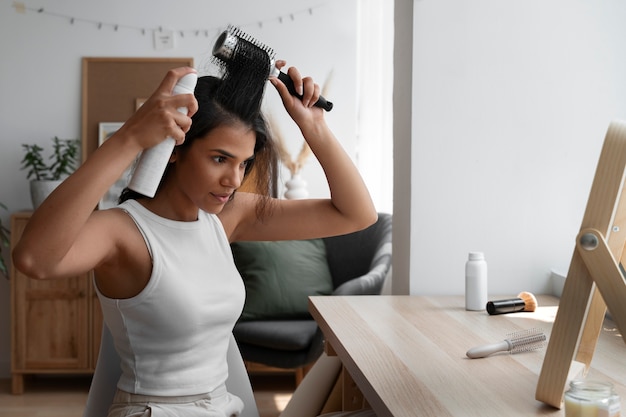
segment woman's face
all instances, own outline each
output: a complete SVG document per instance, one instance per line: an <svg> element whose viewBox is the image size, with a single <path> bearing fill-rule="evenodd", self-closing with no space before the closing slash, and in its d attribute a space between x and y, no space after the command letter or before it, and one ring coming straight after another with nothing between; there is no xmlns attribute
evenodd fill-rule
<svg viewBox="0 0 626 417"><path fill-rule="evenodd" d="M243 124L221 125L214 129L203 138L197 138L187 149L178 151L175 158L175 165L174 174L180 191L197 206L208 213L219 213L241 184L247 164L254 156L254 150L256 139L255 132Z"/></svg>

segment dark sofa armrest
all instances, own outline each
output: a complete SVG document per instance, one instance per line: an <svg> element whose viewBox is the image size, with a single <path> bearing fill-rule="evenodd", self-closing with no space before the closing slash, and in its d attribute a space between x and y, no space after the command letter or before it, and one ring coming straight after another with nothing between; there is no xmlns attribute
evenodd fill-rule
<svg viewBox="0 0 626 417"><path fill-rule="evenodd" d="M386 277L391 267L391 242L387 242L379 248L371 264L370 271L366 274L352 279L342 284L333 291L333 295L380 295Z"/></svg>

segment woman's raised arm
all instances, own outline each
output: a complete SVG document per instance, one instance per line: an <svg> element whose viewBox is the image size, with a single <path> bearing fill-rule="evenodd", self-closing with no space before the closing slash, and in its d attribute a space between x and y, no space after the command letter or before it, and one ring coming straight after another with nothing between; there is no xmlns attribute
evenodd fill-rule
<svg viewBox="0 0 626 417"><path fill-rule="evenodd" d="M288 113L300 129L305 139L324 170L330 191L331 199L287 200L277 200L269 216L262 223L249 222L243 227L238 228L231 238L235 240L266 240L303 239L348 233L365 228L376 221L377 213L367 188L358 170L330 129L324 119L324 110L313 106L319 97L320 87L309 77L302 77L294 66L287 70L297 91L302 94L302 99L291 95L284 84L277 77L270 80L278 92ZM284 67L285 61L277 61L277 67Z"/></svg>
<svg viewBox="0 0 626 417"><path fill-rule="evenodd" d="M161 84L141 108L110 138L101 146L70 176L51 194L33 214L21 238L13 252L13 264L24 273L36 278L49 278L62 277L91 269L110 252L115 230L102 223L112 216L93 212L102 197L132 162L141 151L158 143L167 137L172 137L179 143L183 142L185 133L191 125L191 115L197 110L197 102L191 94L172 96L172 89L180 77L195 70L189 68L179 68L168 72ZM187 115L177 112L178 107L186 107L190 110Z"/></svg>

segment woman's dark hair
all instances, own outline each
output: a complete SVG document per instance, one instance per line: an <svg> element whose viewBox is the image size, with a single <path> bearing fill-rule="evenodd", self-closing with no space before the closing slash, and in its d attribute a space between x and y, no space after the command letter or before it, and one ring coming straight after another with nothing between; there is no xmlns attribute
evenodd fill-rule
<svg viewBox="0 0 626 417"><path fill-rule="evenodd" d="M272 180L275 176L276 154L266 121L260 111L245 114L247 110L241 111L239 115L235 109L250 109L249 104L245 102L248 98L243 94L235 94L227 99L228 108L220 102L217 92L223 81L219 78L210 76L198 77L194 94L198 102L198 110L192 117L192 124L190 130L186 133L185 140L177 149L185 149L191 146L195 139L203 138L214 129L223 125L246 125L255 133L256 139L254 150L254 158L246 167L243 184L250 180L254 181L251 187L259 196L257 207L257 216L261 219L269 208L270 197L276 193L275 186ZM119 199L119 203L131 199L149 198L125 187ZM167 177L171 166L169 164L162 178ZM253 171L255 175L250 175Z"/></svg>

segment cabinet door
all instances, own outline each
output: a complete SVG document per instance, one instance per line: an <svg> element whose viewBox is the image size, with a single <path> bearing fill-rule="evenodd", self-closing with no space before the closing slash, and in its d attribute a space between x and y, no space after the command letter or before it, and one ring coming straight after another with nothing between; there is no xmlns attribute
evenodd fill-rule
<svg viewBox="0 0 626 417"><path fill-rule="evenodd" d="M89 286L88 275L65 279L51 280L34 280L17 271L13 267L12 284L13 318L13 349L12 363L13 371L57 370L85 370L89 368L89 345L88 340L90 312L89 305ZM13 216L12 238L16 243L29 217Z"/></svg>

